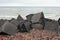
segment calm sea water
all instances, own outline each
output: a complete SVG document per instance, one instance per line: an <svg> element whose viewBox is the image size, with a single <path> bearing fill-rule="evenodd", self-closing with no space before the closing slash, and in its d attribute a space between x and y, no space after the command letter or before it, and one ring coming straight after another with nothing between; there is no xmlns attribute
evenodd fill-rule
<svg viewBox="0 0 60 40"><path fill-rule="evenodd" d="M58 19L60 16L60 7L0 7L0 20L1 18L6 19L11 19L13 16L13 18L17 18L18 15L20 15L25 19L27 18L25 16L29 14L34 14L40 12L44 11L43 12L46 19L47 18L58 20Z"/></svg>

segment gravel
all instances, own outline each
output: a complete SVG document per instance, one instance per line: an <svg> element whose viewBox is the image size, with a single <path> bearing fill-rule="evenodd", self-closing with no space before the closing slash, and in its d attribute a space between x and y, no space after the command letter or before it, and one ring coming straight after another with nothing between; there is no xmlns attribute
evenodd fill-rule
<svg viewBox="0 0 60 40"><path fill-rule="evenodd" d="M37 29L33 29L31 30L29 31L31 32L26 32L22 33L20 32L13 35L7 36L9 35L0 35L0 40L60 40L60 33L58 36L55 32L47 31L49 30L44 30L40 29L42 30Z"/></svg>

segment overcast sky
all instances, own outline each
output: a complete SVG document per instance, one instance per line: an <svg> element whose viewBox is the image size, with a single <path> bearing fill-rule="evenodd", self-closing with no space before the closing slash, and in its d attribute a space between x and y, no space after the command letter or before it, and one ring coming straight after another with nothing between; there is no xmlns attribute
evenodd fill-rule
<svg viewBox="0 0 60 40"><path fill-rule="evenodd" d="M0 0L0 6L60 6L60 0Z"/></svg>

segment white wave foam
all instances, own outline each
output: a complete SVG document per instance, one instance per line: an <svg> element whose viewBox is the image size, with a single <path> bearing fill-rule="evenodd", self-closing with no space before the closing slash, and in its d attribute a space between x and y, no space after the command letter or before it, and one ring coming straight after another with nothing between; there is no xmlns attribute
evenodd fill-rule
<svg viewBox="0 0 60 40"><path fill-rule="evenodd" d="M53 19L58 20L60 16L60 13L52 13L48 14L50 13L46 14L45 12L45 18Z"/></svg>
<svg viewBox="0 0 60 40"><path fill-rule="evenodd" d="M60 16L60 13L44 13L45 18L54 19L54 20L58 20ZM17 16L0 16L0 19L6 19L17 18ZM25 15L26 17L26 14L21 16L25 19L26 19Z"/></svg>

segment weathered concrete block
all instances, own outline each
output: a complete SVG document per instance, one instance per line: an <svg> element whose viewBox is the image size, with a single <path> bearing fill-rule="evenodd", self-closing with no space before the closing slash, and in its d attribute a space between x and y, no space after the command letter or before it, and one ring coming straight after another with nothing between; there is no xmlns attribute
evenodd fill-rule
<svg viewBox="0 0 60 40"><path fill-rule="evenodd" d="M44 16L43 12L35 14L34 14L32 18L31 19L32 23L36 23L37 22L42 23L43 19L44 21Z"/></svg>
<svg viewBox="0 0 60 40"><path fill-rule="evenodd" d="M22 21L24 19L19 15L18 14L17 21Z"/></svg>
<svg viewBox="0 0 60 40"><path fill-rule="evenodd" d="M26 16L27 20L30 21L31 21L31 19L34 14L30 14Z"/></svg>
<svg viewBox="0 0 60 40"><path fill-rule="evenodd" d="M16 34L14 33L18 32L18 30L16 26L8 21L6 21L2 26L2 32L9 34Z"/></svg>
<svg viewBox="0 0 60 40"><path fill-rule="evenodd" d="M58 22L54 20L45 20L45 25L44 29L46 29L52 31L56 31L57 33L58 27Z"/></svg>

